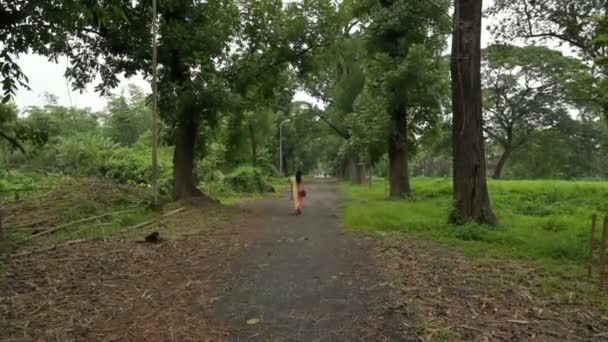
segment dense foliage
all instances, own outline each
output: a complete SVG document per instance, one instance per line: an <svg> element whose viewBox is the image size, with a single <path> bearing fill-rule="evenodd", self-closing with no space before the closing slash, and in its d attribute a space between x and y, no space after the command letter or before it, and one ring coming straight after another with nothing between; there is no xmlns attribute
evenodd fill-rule
<svg viewBox="0 0 608 342"><path fill-rule="evenodd" d="M605 3L601 1L568 1L564 8L559 1L497 0L491 12L499 19L493 30L499 39L525 38L524 43L558 41L573 47L575 54L572 58L543 45L514 46L497 41L481 52L479 45L480 0L458 0L451 17L449 1L302 0L213 1L171 0L158 2L158 54L160 126L160 178L162 192L180 197L234 190L257 191L268 189L261 180L294 173L297 169L333 173L360 185L375 175L388 177L391 197L408 197L417 191L409 186L409 175L447 176L466 173L463 179L483 181L486 171L496 178L605 178L608 148L605 95ZM106 110L100 112L60 106L51 94L43 107L18 108L9 100L19 86L27 87L28 79L19 66L19 55L32 52L54 59L67 55L66 76L74 88L80 89L97 80L96 89L107 96L119 84L118 77L139 74L151 79L152 12L146 1L25 1L12 2L0 10L0 69L6 103L0 107L0 144L4 168L108 177L119 182L149 186L151 174L151 128L150 97L134 86L110 96ZM303 91L317 100L316 104L294 101L295 93ZM454 52L445 53L452 33ZM473 193L486 193L481 182ZM450 63L452 67L452 96L450 100ZM461 51L469 43L471 55ZM469 128L473 134L460 134Z"/></svg>

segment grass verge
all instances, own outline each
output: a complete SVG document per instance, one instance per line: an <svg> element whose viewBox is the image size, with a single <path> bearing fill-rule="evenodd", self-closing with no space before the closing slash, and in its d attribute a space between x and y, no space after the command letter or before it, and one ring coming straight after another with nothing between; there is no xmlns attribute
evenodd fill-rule
<svg viewBox="0 0 608 342"><path fill-rule="evenodd" d="M536 293L547 296L566 295L573 291L586 301L601 302L604 308L608 307L608 296L599 292L596 285L586 281L586 266L588 261L591 215L604 213L608 205L608 183L583 181L491 181L489 185L493 206L502 223L497 227L484 226L472 223L462 226L456 226L446 223L451 205L452 188L451 179L415 178L411 181L415 193L409 198L397 201L386 199L386 188L383 180L378 180L371 186L356 186L344 184L343 189L350 199L342 214L343 224L348 229L374 233L392 231L405 233L412 237L438 241L445 247L454 248L469 256L475 257L480 263L493 263L497 261L517 260L531 263L540 270L539 276L523 275L521 281L530 282Z"/></svg>

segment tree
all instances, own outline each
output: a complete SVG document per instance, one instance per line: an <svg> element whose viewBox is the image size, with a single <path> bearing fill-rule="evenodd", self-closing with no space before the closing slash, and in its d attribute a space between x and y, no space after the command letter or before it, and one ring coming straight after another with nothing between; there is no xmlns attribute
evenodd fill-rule
<svg viewBox="0 0 608 342"><path fill-rule="evenodd" d="M26 153L25 149L16 136L16 131L18 130L17 115L17 111L16 106L12 103L4 103L0 105L0 137L3 140L2 145L4 161L5 166L8 170L8 160L7 156L10 150L14 148L19 149L22 153Z"/></svg>
<svg viewBox="0 0 608 342"><path fill-rule="evenodd" d="M370 55L368 81L374 83L369 89L375 88L385 99L387 106L385 110L389 117L387 140L389 163L390 195L395 198L410 194L409 171L408 163L413 153L413 139L420 129L436 126L441 112L441 87L446 84L441 65L442 61L441 52L445 45L445 37L449 31L449 27L445 12L450 4L446 1L425 2L405 0L397 0L371 4L370 8L363 10L369 14L361 17L366 26L367 49ZM374 75L375 80L369 80L370 74Z"/></svg>
<svg viewBox="0 0 608 342"><path fill-rule="evenodd" d="M540 40L557 42L569 46L586 62L592 66L590 76L583 85L588 90L584 93L579 93L578 102L595 107L604 117L608 118L608 67L608 0L496 0L490 13L500 19L493 29L494 33L505 39L521 38L529 40Z"/></svg>
<svg viewBox="0 0 608 342"><path fill-rule="evenodd" d="M531 137L525 148L512 156L511 165L508 171L510 177L519 178L572 179L588 177L595 177L602 178L606 177L608 168L608 129L602 120L598 120L586 113L580 113L578 118L573 118L568 112L564 111L560 113L556 113L558 117L553 127L540 131Z"/></svg>
<svg viewBox="0 0 608 342"><path fill-rule="evenodd" d="M125 146L130 146L136 143L141 135L145 132L152 129L152 114L146 103L146 99L142 90L130 84L128 91L128 98L123 94L111 96L106 109L107 115L104 119L104 128L105 132L113 141Z"/></svg>
<svg viewBox="0 0 608 342"><path fill-rule="evenodd" d="M330 2L306 0L283 7L281 1L269 0L242 2L231 0L213 1L170 0L159 3L160 42L158 48L160 107L164 120L174 132L174 197L204 196L197 188L194 176L195 156L199 127L203 125L214 126L222 110L232 106L233 93L244 94L249 85L257 83L259 78L270 79L277 69L285 69L290 63L296 69L304 70L306 55L324 40L323 36L331 32L331 18L325 18L334 11ZM1 16L11 18L0 26L0 37L5 44L0 52L5 67L1 67L9 95L17 83L28 82L11 56L31 50L53 58L64 55L71 61L66 73L76 88L82 88L93 80L95 75L101 76L101 82L96 88L103 93L116 86L121 73L128 77L139 72L149 77L151 70L151 14L148 2L112 1L93 2L73 0L60 2L30 0L21 5L12 5L2 11Z"/></svg>
<svg viewBox="0 0 608 342"><path fill-rule="evenodd" d="M480 44L481 38L482 0L456 0L454 7L451 64L453 122L452 126L453 166L453 192L454 206L450 221L460 224L473 220L480 223L497 224L498 220L492 209L489 196L486 177L486 166L484 146L480 70L481 58Z"/></svg>
<svg viewBox="0 0 608 342"><path fill-rule="evenodd" d="M8 170L10 165L10 155L16 150L20 151L24 156L28 156L28 147L37 148L43 145L47 142L49 136L47 131L33 125L31 121L19 118L17 108L13 102L8 102L0 104L0 146L2 149L2 155L5 168Z"/></svg>
<svg viewBox="0 0 608 342"><path fill-rule="evenodd" d="M538 46L517 47L509 45L493 45L483 51L485 60L482 64L483 84L485 92L484 105L485 132L490 139L501 147L502 153L494 170L493 178L500 179L505 165L512 153L524 146L535 133L552 126L555 119L555 113L565 106L565 82L576 68L582 67L577 61L564 57L560 52Z"/></svg>
<svg viewBox="0 0 608 342"><path fill-rule="evenodd" d="M354 16L354 1L343 1L340 5L336 14L336 33L332 38L331 44L316 52L312 59L312 70L306 74L302 81L304 88L312 95L326 104L325 111L314 111L318 118L331 129L330 133L339 139L332 139L335 155L328 161L337 171L338 175L356 184L362 184L364 177L364 163L361 152L350 139L353 137L350 117L353 113L355 100L362 90L365 82L365 75L363 67L365 51L363 45L362 30L357 27L360 23L359 19Z"/></svg>

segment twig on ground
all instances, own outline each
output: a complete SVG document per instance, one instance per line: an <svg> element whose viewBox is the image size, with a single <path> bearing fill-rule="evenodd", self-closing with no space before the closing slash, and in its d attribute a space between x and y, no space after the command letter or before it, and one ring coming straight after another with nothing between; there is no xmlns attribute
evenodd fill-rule
<svg viewBox="0 0 608 342"><path fill-rule="evenodd" d="M41 223L44 223L48 221L48 218L42 218L44 219L40 219L33 221L24 223L12 226L6 227L6 229L16 229L25 228L37 225Z"/></svg>
<svg viewBox="0 0 608 342"><path fill-rule="evenodd" d="M183 211L187 208L183 207L182 207L177 209L170 211L155 218L135 225L129 227L124 229L124 231L132 230L142 228L147 226L155 222L160 219Z"/></svg>
<svg viewBox="0 0 608 342"><path fill-rule="evenodd" d="M69 246L75 244L81 243L87 241L83 239L78 239L80 240L74 240L66 242L62 244L58 244L48 247L27 251L22 252L10 255L11 258L14 258L26 256L39 253L55 250L56 248Z"/></svg>
<svg viewBox="0 0 608 342"><path fill-rule="evenodd" d="M135 208L113 212L105 213L104 214L86 218L74 221L54 227L43 231L37 234L33 235L28 239L24 241L28 241L39 236L46 235L64 228L78 224L87 222L95 220L100 218L134 210Z"/></svg>

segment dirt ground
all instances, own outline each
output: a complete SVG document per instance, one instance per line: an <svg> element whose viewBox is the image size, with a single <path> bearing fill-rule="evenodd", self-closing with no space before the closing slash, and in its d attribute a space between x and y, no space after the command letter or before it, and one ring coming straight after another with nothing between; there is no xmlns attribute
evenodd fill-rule
<svg viewBox="0 0 608 342"><path fill-rule="evenodd" d="M447 252L434 244L408 241L404 236L380 239L342 232L339 226L340 195L336 183L320 182L308 186L303 216L290 216L291 205L286 197L252 201L235 208L212 205L190 205L188 210L163 221L159 226L101 241L88 242L29 256L0 259L9 268L9 274L0 279L0 341L380 341L464 340L469 341L608 341L608 319L591 307L534 299L526 289L509 283L508 273L515 271L506 264L500 268L482 267L455 253ZM151 230L159 230L165 241L155 244L135 242Z"/></svg>
<svg viewBox="0 0 608 342"><path fill-rule="evenodd" d="M162 225L104 241L93 241L62 248L42 254L2 260L9 267L9 275L0 280L0 341L199 341L222 333L207 327L205 318L192 315L192 303L214 280L238 252L243 233L240 218L232 218L236 213L224 208L208 208L204 210L194 206L190 210L165 221ZM157 244L137 243L151 230L159 230L166 240Z"/></svg>
<svg viewBox="0 0 608 342"><path fill-rule="evenodd" d="M392 234L381 240L373 238L373 253L377 264L382 265L390 282L390 287L399 293L403 311L415 313L416 321L414 329L420 337L426 340L473 341L608 341L608 315L592 304L582 304L573 298L578 294L569 293L573 300L533 296L533 278L545 276L524 262L510 261L483 264L442 247L433 242L412 240L402 235ZM522 275L531 281L521 280Z"/></svg>

